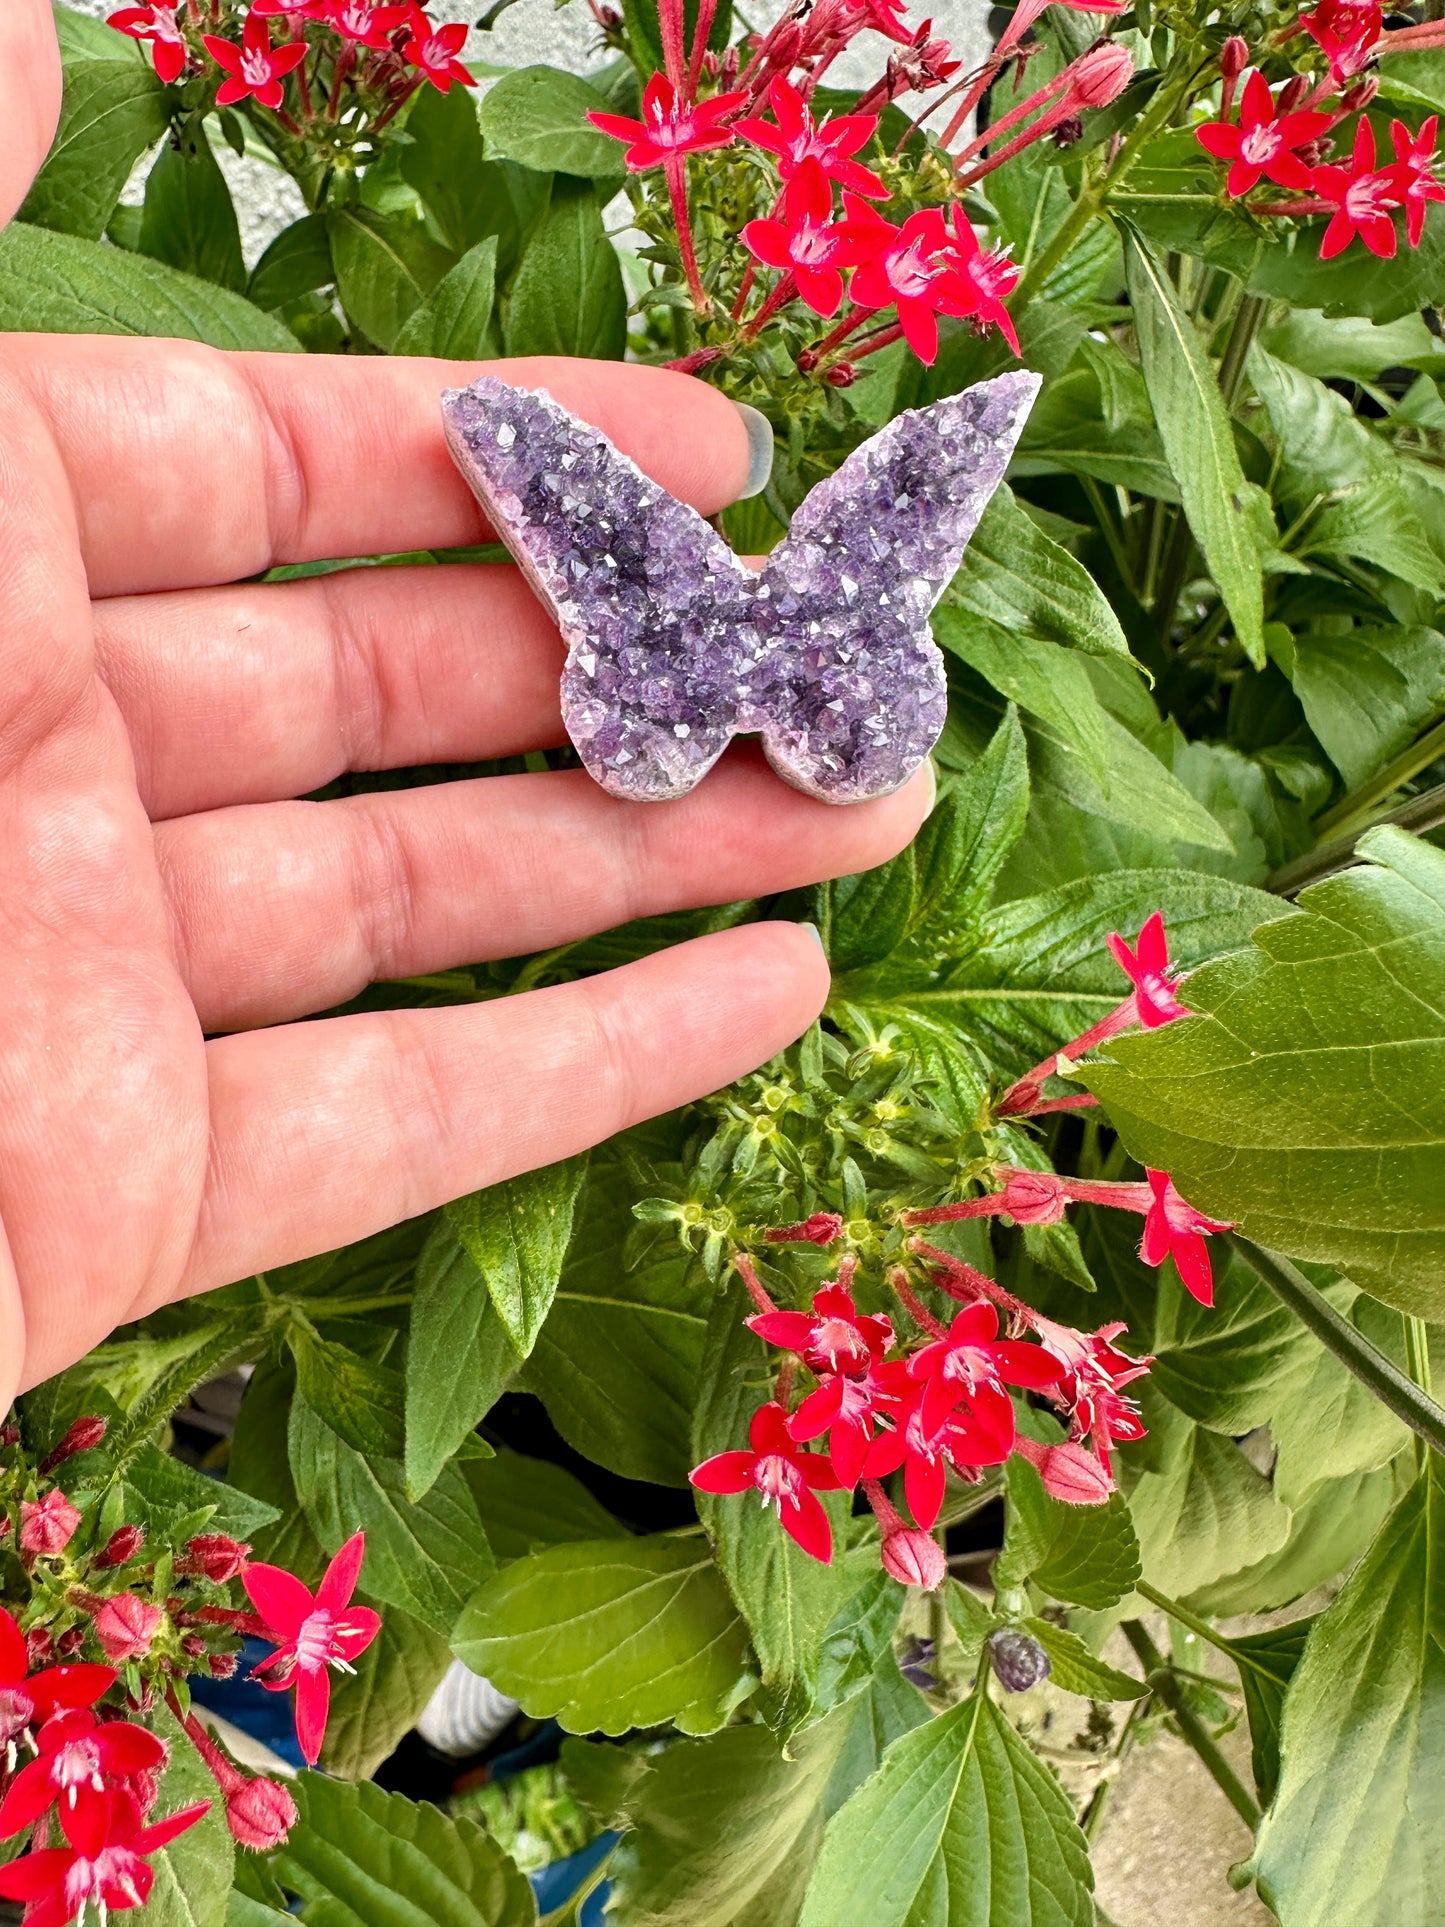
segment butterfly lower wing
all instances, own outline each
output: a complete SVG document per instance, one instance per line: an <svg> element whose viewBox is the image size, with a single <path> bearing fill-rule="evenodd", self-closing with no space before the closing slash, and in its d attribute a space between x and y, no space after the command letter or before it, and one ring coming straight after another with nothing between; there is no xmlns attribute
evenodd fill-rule
<svg viewBox="0 0 1445 1927"><path fill-rule="evenodd" d="M740 728L760 730L768 759L786 781L826 801L844 803L886 795L898 788L929 754L944 725L947 697L945 671L928 622L1005 470L1039 387L1038 376L1020 372L1003 375L918 411L901 413L811 492L771 557L758 589L773 624L773 643L754 673L750 697L740 710Z"/></svg>
<svg viewBox="0 0 1445 1927"><path fill-rule="evenodd" d="M493 525L558 623L568 648L561 689L564 724L588 771L611 795L633 800L662 800L686 794L716 761L737 728L738 699L763 643L748 622L755 580L702 518L649 479L602 434L569 414L546 395L483 377L469 387L443 395L443 413L450 450Z"/></svg>

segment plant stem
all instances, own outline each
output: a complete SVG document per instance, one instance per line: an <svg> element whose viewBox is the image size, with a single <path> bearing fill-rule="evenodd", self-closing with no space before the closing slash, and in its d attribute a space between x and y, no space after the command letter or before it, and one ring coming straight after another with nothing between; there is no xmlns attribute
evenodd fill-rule
<svg viewBox="0 0 1445 1927"><path fill-rule="evenodd" d="M1090 477L1080 477L1081 486L1095 514L1101 533L1122 581L1136 595L1132 564L1119 533L1114 524L1097 481Z"/></svg>
<svg viewBox="0 0 1445 1927"><path fill-rule="evenodd" d="M1226 1641L1200 1617L1140 1578L1135 1584L1135 1590L1162 1611L1219 1651L1228 1655L1230 1650Z"/></svg>
<svg viewBox="0 0 1445 1927"><path fill-rule="evenodd" d="M1445 721L1441 721L1357 789L1351 792L1316 820L1316 833L1343 832L1356 826L1356 819L1366 819L1379 804L1445 753Z"/></svg>
<svg viewBox="0 0 1445 1927"><path fill-rule="evenodd" d="M1229 337L1219 368L1218 382L1227 410L1232 413L1237 403L1242 386L1248 354L1268 312L1269 301L1262 297L1245 294L1236 310Z"/></svg>
<svg viewBox="0 0 1445 1927"><path fill-rule="evenodd" d="M1359 839L1366 831L1362 828L1325 844L1282 866L1266 879L1266 888L1283 896L1293 896L1309 884L1349 866ZM1445 783L1422 793L1380 818L1372 827L1390 824L1418 833L1435 827L1445 821Z"/></svg>
<svg viewBox="0 0 1445 1927"><path fill-rule="evenodd" d="M1445 1453L1445 1411L1422 1386L1375 1346L1286 1258L1260 1247L1236 1232L1228 1232L1225 1239L1267 1285L1368 1390L1435 1451Z"/></svg>
<svg viewBox="0 0 1445 1927"><path fill-rule="evenodd" d="M1178 1683L1140 1621L1125 1621L1121 1629L1144 1667L1150 1688L1170 1711L1181 1733L1236 1811L1253 1832L1262 1818L1260 1807L1242 1783L1197 1714L1190 1707Z"/></svg>

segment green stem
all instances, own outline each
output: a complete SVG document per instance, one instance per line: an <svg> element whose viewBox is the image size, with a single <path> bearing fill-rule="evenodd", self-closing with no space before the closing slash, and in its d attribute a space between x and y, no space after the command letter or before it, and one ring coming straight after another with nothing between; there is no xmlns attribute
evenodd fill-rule
<svg viewBox="0 0 1445 1927"><path fill-rule="evenodd" d="M1191 1709L1181 1688L1141 1622L1125 1620L1121 1629L1144 1667L1150 1689L1169 1710L1179 1730L1236 1811L1252 1831L1258 1827L1263 1812L1235 1772L1197 1714Z"/></svg>
<svg viewBox="0 0 1445 1927"><path fill-rule="evenodd" d="M1135 1590L1159 1609L1220 1652L1232 1657L1229 1645L1206 1621L1141 1578L1135 1585Z"/></svg>
<svg viewBox="0 0 1445 1927"><path fill-rule="evenodd" d="M1365 833L1363 828L1322 845L1276 870L1266 880L1266 888L1282 896L1293 896L1309 884L1348 866L1353 858L1357 841ZM1418 833L1436 827L1445 821L1445 783L1422 793L1380 818L1373 827L1390 824Z"/></svg>
<svg viewBox="0 0 1445 1927"><path fill-rule="evenodd" d="M1249 352L1267 315L1269 303L1266 298L1245 294L1236 310L1228 341L1219 367L1218 382L1227 410L1232 413L1238 402Z"/></svg>
<svg viewBox="0 0 1445 1927"><path fill-rule="evenodd" d="M1435 1451L1445 1453L1445 1412L1426 1389L1378 1349L1313 1286L1292 1263L1232 1231L1226 1240L1264 1282L1369 1391Z"/></svg>
<svg viewBox="0 0 1445 1927"><path fill-rule="evenodd" d="M1167 646L1172 632L1175 610L1186 580L1194 545L1192 533L1182 506L1176 512L1176 518L1166 546L1159 574L1159 587L1154 606L1161 641Z"/></svg>
<svg viewBox="0 0 1445 1927"><path fill-rule="evenodd" d="M1089 477L1080 477L1082 488L1095 513L1101 533L1123 583L1133 591L1134 587L1132 563L1112 519L1097 481Z"/></svg>
<svg viewBox="0 0 1445 1927"><path fill-rule="evenodd" d="M1357 789L1351 792L1316 820L1316 832L1323 835L1333 831L1343 832L1356 827L1356 819L1366 820L1378 805L1445 753L1445 721L1441 721Z"/></svg>

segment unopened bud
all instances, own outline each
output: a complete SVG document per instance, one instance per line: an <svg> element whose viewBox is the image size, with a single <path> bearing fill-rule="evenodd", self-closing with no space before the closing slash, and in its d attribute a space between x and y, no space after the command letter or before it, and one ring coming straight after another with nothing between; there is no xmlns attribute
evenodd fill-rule
<svg viewBox="0 0 1445 1927"><path fill-rule="evenodd" d="M841 1235L844 1220L838 1213L818 1212L801 1222L786 1226L769 1228L764 1233L764 1242L771 1244L794 1242L808 1242L822 1247L831 1244ZM836 370L830 370L828 378L832 379Z"/></svg>
<svg viewBox="0 0 1445 1927"><path fill-rule="evenodd" d="M1001 1628L990 1636L988 1643L989 1658L995 1674L1006 1691L1016 1693L1027 1691L1049 1676L1050 1668L1049 1658L1043 1647L1032 1635L1015 1628Z"/></svg>
<svg viewBox="0 0 1445 1927"><path fill-rule="evenodd" d="M203 1637L197 1634L188 1634L181 1640L181 1650L188 1658L199 1659L207 1656L207 1648Z"/></svg>
<svg viewBox="0 0 1445 1927"><path fill-rule="evenodd" d="M1068 1194L1063 1182L1053 1173L1011 1169L1006 1173L1001 1205L1002 1212L1021 1224L1057 1224L1066 1216Z"/></svg>
<svg viewBox="0 0 1445 1927"><path fill-rule="evenodd" d="M161 1609L129 1593L122 1593L104 1603L94 1616L96 1635L108 1659L118 1664L146 1655L163 1617Z"/></svg>
<svg viewBox="0 0 1445 1927"><path fill-rule="evenodd" d="M31 1670L49 1664L54 1655L54 1642L51 1634L47 1628L36 1628L26 1634L28 1664Z"/></svg>
<svg viewBox="0 0 1445 1927"><path fill-rule="evenodd" d="M1372 103L1379 91L1379 77L1375 74L1369 74L1360 79L1346 91L1341 100L1341 110L1343 114L1351 114L1363 111Z"/></svg>
<svg viewBox="0 0 1445 1927"><path fill-rule="evenodd" d="M1107 1469L1096 1454L1077 1442L1043 1445L1019 1435L1014 1449L1036 1467L1047 1494L1063 1503L1075 1505L1100 1505L1106 1503L1113 1489L1113 1481Z"/></svg>
<svg viewBox="0 0 1445 1927"><path fill-rule="evenodd" d="M820 359L819 352L813 348L804 348L797 356L796 365L800 373L807 374L813 372L816 368Z"/></svg>
<svg viewBox="0 0 1445 1927"><path fill-rule="evenodd" d="M254 1778L226 1798L226 1817L231 1834L240 1845L255 1851L265 1851L280 1845L286 1840L298 1817L297 1807L290 1793L277 1782Z"/></svg>
<svg viewBox="0 0 1445 1927"><path fill-rule="evenodd" d="M1134 72L1132 58L1124 47L1112 41L1105 41L1079 57L1070 70L1070 83L1067 98L1078 106L1100 108L1115 100L1130 83Z"/></svg>
<svg viewBox="0 0 1445 1927"><path fill-rule="evenodd" d="M223 1534L197 1536L189 1541L184 1555L177 1561L176 1570L181 1574L204 1577L216 1584L225 1584L239 1577L252 1547Z"/></svg>
<svg viewBox="0 0 1445 1927"><path fill-rule="evenodd" d="M1277 119L1295 111L1310 89L1312 78L1306 74L1292 74L1282 86L1276 98L1274 111Z"/></svg>
<svg viewBox="0 0 1445 1927"><path fill-rule="evenodd" d="M857 378L857 370L850 362L841 361L831 366L826 372L824 379L832 387L842 389L852 386Z"/></svg>
<svg viewBox="0 0 1445 1927"><path fill-rule="evenodd" d="M59 1636L55 1644L55 1655L62 1661L72 1659L82 1651L85 1643L84 1628L76 1626L70 1628Z"/></svg>
<svg viewBox="0 0 1445 1927"><path fill-rule="evenodd" d="M54 1556L64 1551L80 1521L81 1513L59 1489L54 1488L38 1501L22 1501L20 1508L20 1530L19 1541L22 1551L37 1556Z"/></svg>
<svg viewBox="0 0 1445 1927"><path fill-rule="evenodd" d="M126 1781L128 1789L134 1797L143 1815L148 1815L156 1804L159 1796L159 1776L151 1769L142 1769L127 1776Z"/></svg>
<svg viewBox="0 0 1445 1927"><path fill-rule="evenodd" d="M1221 49L1219 63L1221 73L1226 80L1236 80L1249 62L1250 52L1248 44L1241 36L1233 35L1227 39Z"/></svg>
<svg viewBox="0 0 1445 1927"><path fill-rule="evenodd" d="M222 1681L232 1679L239 1669L240 1654L234 1652L230 1653L213 1653L209 1656L207 1669L211 1678Z"/></svg>
<svg viewBox="0 0 1445 1927"><path fill-rule="evenodd" d="M40 1472L47 1473L66 1460L81 1452L93 1449L104 1439L107 1429L107 1421L102 1417L93 1415L79 1418L70 1427L63 1438L41 1464Z"/></svg>
<svg viewBox="0 0 1445 1927"><path fill-rule="evenodd" d="M20 1442L21 1434L17 1426L8 1423L0 1427L0 1447L12 1447Z"/></svg>
<svg viewBox="0 0 1445 1927"><path fill-rule="evenodd" d="M103 1568L112 1568L125 1564L141 1550L145 1542L144 1532L137 1524L126 1524L116 1530L96 1558L96 1566Z"/></svg>
<svg viewBox="0 0 1445 1927"><path fill-rule="evenodd" d="M945 1552L930 1532L905 1526L886 1534L882 1543L881 1558L884 1569L895 1579L905 1585L934 1590L943 1583L947 1572Z"/></svg>

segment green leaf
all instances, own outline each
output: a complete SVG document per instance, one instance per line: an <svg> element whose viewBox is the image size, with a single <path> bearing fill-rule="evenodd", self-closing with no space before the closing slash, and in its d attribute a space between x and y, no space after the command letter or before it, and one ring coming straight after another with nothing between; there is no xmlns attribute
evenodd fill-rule
<svg viewBox="0 0 1445 1927"><path fill-rule="evenodd" d="M239 1540L250 1541L283 1516L280 1509L228 1484L201 1474L179 1459L153 1445L144 1447L127 1466L124 1481L127 1497L135 1507L125 1515L146 1527L149 1539L158 1546L168 1543L165 1528L184 1512L210 1507L206 1530L225 1533Z"/></svg>
<svg viewBox="0 0 1445 1927"><path fill-rule="evenodd" d="M426 304L436 286L454 264L453 254L432 239L420 221L404 214L381 214L362 205L334 209L326 216L338 293L347 315L371 342L391 353L410 317Z"/></svg>
<svg viewBox="0 0 1445 1927"><path fill-rule="evenodd" d="M506 1563L553 1544L610 1537L628 1538L627 1529L609 1514L576 1477L559 1466L502 1449L492 1459L469 1461L463 1470L497 1560Z"/></svg>
<svg viewBox="0 0 1445 1927"><path fill-rule="evenodd" d="M287 1568L312 1587L319 1582L327 1559L302 1510L290 1468L288 1445L289 1415L295 1392L295 1374L289 1360L283 1365L266 1360L257 1367L243 1398L232 1443L228 1468L229 1489L248 1495L279 1515L276 1524L248 1533L255 1558Z"/></svg>
<svg viewBox="0 0 1445 1927"><path fill-rule="evenodd" d="M627 301L618 257L603 227L600 201L591 183L562 176L555 180L548 209L531 234L514 278L504 312L504 332L508 355L552 354L619 359L625 348Z"/></svg>
<svg viewBox="0 0 1445 1927"><path fill-rule="evenodd" d="M1445 704L1445 635L1431 628L1394 625L1376 628L1358 627L1343 633L1307 631L1295 635L1290 679L1312 730L1351 789L1360 785L1412 742L1419 731Z"/></svg>
<svg viewBox="0 0 1445 1927"><path fill-rule="evenodd" d="M1345 378L1366 384L1375 382L1384 370L1436 355L1436 341L1418 312L1383 326L1357 317L1330 319L1317 310L1294 309L1261 333L1259 340L1268 353L1317 378Z"/></svg>
<svg viewBox="0 0 1445 1927"><path fill-rule="evenodd" d="M495 349L490 324L494 305L497 240L493 235L469 250L441 281L426 307L416 311L399 335L395 352L459 360L477 360Z"/></svg>
<svg viewBox="0 0 1445 1927"><path fill-rule="evenodd" d="M1281 1500L1292 1507L1301 1507L1317 1488L1328 1481L1378 1469L1390 1463L1410 1443L1410 1430L1332 1352L1315 1345L1308 1373L1293 1380L1269 1420L1276 1451L1273 1481ZM1404 1365L1403 1330L1399 1314L1360 1293L1346 1313L1371 1343Z"/></svg>
<svg viewBox="0 0 1445 1927"><path fill-rule="evenodd" d="M1228 608L1239 643L1257 668L1264 663L1262 569L1246 485L1229 418L1210 361L1170 279L1142 235L1124 228L1125 267L1143 373L1170 466L1177 480L1188 522Z"/></svg>
<svg viewBox="0 0 1445 1927"><path fill-rule="evenodd" d="M404 178L423 200L447 247L459 256L490 235L498 235L514 218L501 170L486 162L476 99L467 88L451 88L444 94L429 88L415 102L406 120L407 143L399 151L399 165ZM503 219L496 220L499 204Z"/></svg>
<svg viewBox="0 0 1445 1927"><path fill-rule="evenodd" d="M248 298L260 307L271 311L332 284L335 276L325 215L311 213L282 230L264 251L251 274L247 289Z"/></svg>
<svg viewBox="0 0 1445 1927"><path fill-rule="evenodd" d="M481 1826L365 1782L349 1786L314 1772L305 1772L293 1784L302 1819L274 1862L278 1876L303 1899L302 1918L318 1927L535 1927L536 1909L529 1882Z"/></svg>
<svg viewBox="0 0 1445 1927"><path fill-rule="evenodd" d="M529 1354L554 1297L571 1234L575 1207L587 1168L586 1154L521 1175L450 1204L446 1212L462 1245L477 1266L514 1345L523 1358Z"/></svg>
<svg viewBox="0 0 1445 1927"><path fill-rule="evenodd" d="M458 1465L448 1465L421 1501L408 1499L401 1463L393 1459L368 1459L338 1438L298 1393L291 1407L288 1450L298 1495L320 1544L331 1555L359 1528L368 1534L363 1582L368 1593L387 1604L401 1607L441 1634L449 1634L468 1598L495 1567L476 1506Z"/></svg>
<svg viewBox="0 0 1445 1927"><path fill-rule="evenodd" d="M1190 1602L1199 1610L1217 1614L1270 1611L1287 1606L1347 1571L1360 1558L1400 1493L1399 1479L1410 1463L1403 1457L1391 1467L1351 1474L1319 1484L1291 1515L1289 1534L1280 1546L1236 1572L1229 1573L1198 1589Z"/></svg>
<svg viewBox="0 0 1445 1927"><path fill-rule="evenodd" d="M1307 518L1291 546L1294 553L1351 556L1366 560L1417 586L1438 593L1445 584L1445 569L1433 550L1409 495L1400 461L1392 448L1351 411L1349 404L1325 384L1274 358L1256 343L1249 357L1249 376L1266 412L1279 454L1274 492L1292 518Z"/></svg>
<svg viewBox="0 0 1445 1927"><path fill-rule="evenodd" d="M1067 648L1005 627L945 602L936 609L932 618L935 637L940 645L959 657L1005 697L1045 723L1106 793L1109 787L1109 722L1081 660Z"/></svg>
<svg viewBox="0 0 1445 1927"><path fill-rule="evenodd" d="M0 330L175 337L229 349L300 352L300 344L288 328L235 293L119 248L15 221L0 235Z"/></svg>
<svg viewBox="0 0 1445 1927"><path fill-rule="evenodd" d="M1141 1399L1149 1432L1148 1444L1121 1452L1121 1468L1146 1580L1173 1597L1190 1599L1221 1578L1244 1570L1286 1543L1292 1514L1276 1499L1269 1484L1232 1441L1193 1424L1143 1381Z"/></svg>
<svg viewBox="0 0 1445 1927"><path fill-rule="evenodd" d="M368 1359L320 1335L310 1325L295 1321L287 1328L287 1339L296 1363L299 1390L315 1414L353 1450L368 1457L398 1459L402 1456L404 1437L404 1381L400 1372Z"/></svg>
<svg viewBox="0 0 1445 1927"><path fill-rule="evenodd" d="M1100 356L1088 353L1087 339L1081 350L1084 363L1045 385L1023 431L1011 471L1016 478L1061 472L1081 475L1171 503L1180 499L1140 374L1116 347ZM1105 381L1101 381L1101 362L1105 367Z"/></svg>
<svg viewBox="0 0 1445 1927"><path fill-rule="evenodd" d="M815 1705L822 1715L869 1689L885 1654L889 1654L904 1600L904 1589L885 1572L879 1569L839 1609L826 1628L819 1645Z"/></svg>
<svg viewBox="0 0 1445 1927"><path fill-rule="evenodd" d="M1103 654L1129 655L1128 644L1113 608L1082 564L1046 534L1004 485L992 496L947 593L948 606L961 608L1011 634Z"/></svg>
<svg viewBox="0 0 1445 1927"><path fill-rule="evenodd" d="M945 1582L944 1601L949 1623L959 1644L965 1665L975 1672L984 1646L992 1632L1008 1622L970 1587L951 1577Z"/></svg>
<svg viewBox="0 0 1445 1927"><path fill-rule="evenodd" d="M1016 1454L1008 1463L1008 1527L996 1572L997 1584L1014 1587L1030 1581L1055 1598L1092 1609L1111 1608L1131 1592L1141 1572L1140 1553L1128 1506L1120 1493L1114 1493L1102 1507L1068 1506L1047 1494L1037 1471L1027 1460Z"/></svg>
<svg viewBox="0 0 1445 1927"><path fill-rule="evenodd" d="M334 1695L321 1758L322 1770L346 1780L368 1780L416 1724L450 1665L451 1651L446 1638L394 1606L383 1612L381 1631L354 1663L356 1676Z"/></svg>
<svg viewBox="0 0 1445 1927"><path fill-rule="evenodd" d="M588 122L588 113L609 111L608 100L579 76L541 64L506 73L487 93L481 104L480 120L489 159L509 159L535 171L562 173L618 187L623 176L623 145Z"/></svg>
<svg viewBox="0 0 1445 1927"><path fill-rule="evenodd" d="M707 1733L722 1725L753 1684L746 1630L701 1539L658 1536L562 1543L517 1560L481 1589L466 1607L453 1637L454 1649L467 1665L516 1699L535 1717L556 1717L568 1731L620 1733L672 1719L684 1732Z"/></svg>
<svg viewBox="0 0 1445 1927"><path fill-rule="evenodd" d="M662 1245L629 1266L623 1244L633 1229L632 1196L621 1160L625 1137L614 1154L593 1153L592 1171L552 1311L526 1366L525 1385L541 1397L563 1438L586 1457L625 1477L683 1486L692 1465L691 1430L706 1327L706 1283L698 1265L675 1247Z"/></svg>
<svg viewBox="0 0 1445 1927"><path fill-rule="evenodd" d="M1253 1777L1262 1803L1269 1805L1277 1788L1280 1762L1279 1740L1286 1691L1296 1669L1314 1620L1306 1617L1254 1634L1219 1641L1236 1665L1244 1695L1251 1740Z"/></svg>
<svg viewBox="0 0 1445 1927"><path fill-rule="evenodd" d="M791 1867L808 1865L820 1801L851 1724L846 1711L806 1733L786 1757L764 1727L737 1725L706 1740L675 1744L653 1763L628 1800L632 1829L624 1837L609 1867L612 1886L608 1920L628 1927L789 1927L792 1908L779 1904L779 1889L791 1890Z"/></svg>
<svg viewBox="0 0 1445 1927"><path fill-rule="evenodd" d="M234 1868L234 1847L226 1824L224 1804L216 1797L216 1784L169 1709L159 1705L147 1721L169 1748L169 1761L161 1780L159 1801L149 1819L152 1824L187 1806L210 1800L210 1812L150 1858L155 1880L147 1904L133 1915L138 1927L224 1927Z"/></svg>
<svg viewBox="0 0 1445 1927"><path fill-rule="evenodd" d="M1028 1617L1021 1624L1044 1648L1049 1657L1051 1681L1064 1691L1086 1698L1109 1701L1130 1700L1142 1697L1150 1690L1144 1682L1108 1664L1096 1656L1076 1633L1045 1619Z"/></svg>
<svg viewBox="0 0 1445 1927"><path fill-rule="evenodd" d="M1267 1247L1336 1266L1377 1297L1429 1318L1445 1309L1445 1189L1438 1181L1445 1122L1445 854L1397 829L1381 827L1359 840L1363 865L1314 885L1300 896L1298 911L1257 929L1252 948L1200 970L1189 982L1188 1003L1201 1016L1111 1044L1112 1061L1086 1074L1132 1155L1168 1171L1191 1204L1212 1216L1238 1220L1244 1233Z"/></svg>
<svg viewBox="0 0 1445 1927"><path fill-rule="evenodd" d="M935 1720L903 1736L889 1749L878 1772L831 1818L799 1927L1027 1927L1093 1927L1092 1880L1085 1843L1065 1793L992 1702L977 1694Z"/></svg>
<svg viewBox="0 0 1445 1927"><path fill-rule="evenodd" d="M1394 1923L1434 1920L1445 1907L1445 1840L1435 1818L1445 1742L1445 1675L1439 1561L1445 1514L1438 1474L1433 1459L1423 1478L1399 1505L1372 1549L1333 1604L1316 1621L1286 1696L1280 1752L1282 1761L1277 1799L1259 1835L1259 1889L1286 1927L1394 1927Z"/></svg>
<svg viewBox="0 0 1445 1927"><path fill-rule="evenodd" d="M147 62L137 61L117 43L116 57L66 60L61 119L49 153L20 210L21 221L99 242L136 161L165 134L168 125L167 94Z"/></svg>
<svg viewBox="0 0 1445 1927"><path fill-rule="evenodd" d="M476 1264L460 1243L455 1225L444 1217L432 1232L418 1262L406 1365L406 1481L411 1496L421 1498L491 1407L523 1363L490 1299Z"/></svg>
<svg viewBox="0 0 1445 1927"><path fill-rule="evenodd" d="M1081 811L1134 829L1144 829L1170 842L1169 860L1189 868L1181 851L1188 845L1233 856L1232 838L1211 810L1196 798L1175 773L1115 715L1106 712L1103 720L1108 766L1107 788L1094 777L1069 742L1048 724L1036 719L1028 728L1031 778L1036 797L1056 797L1066 813Z"/></svg>
<svg viewBox="0 0 1445 1927"><path fill-rule="evenodd" d="M245 291L247 280L236 214L229 187L204 136L182 149L169 141L158 155L147 176L140 251L175 268L230 289Z"/></svg>
<svg viewBox="0 0 1445 1927"><path fill-rule="evenodd" d="M751 1630L773 1721L788 1736L817 1711L821 1650L827 1630L864 1577L848 1561L845 1535L849 1509L846 1494L827 1494L820 1498L830 1518L834 1544L830 1566L808 1556L781 1528L777 1514L733 1497L697 1493L697 1502L721 1571ZM746 1445L750 1415L766 1396L767 1362L761 1343L743 1322L751 1308L740 1281L734 1276L713 1301L693 1438L693 1462Z"/></svg>

